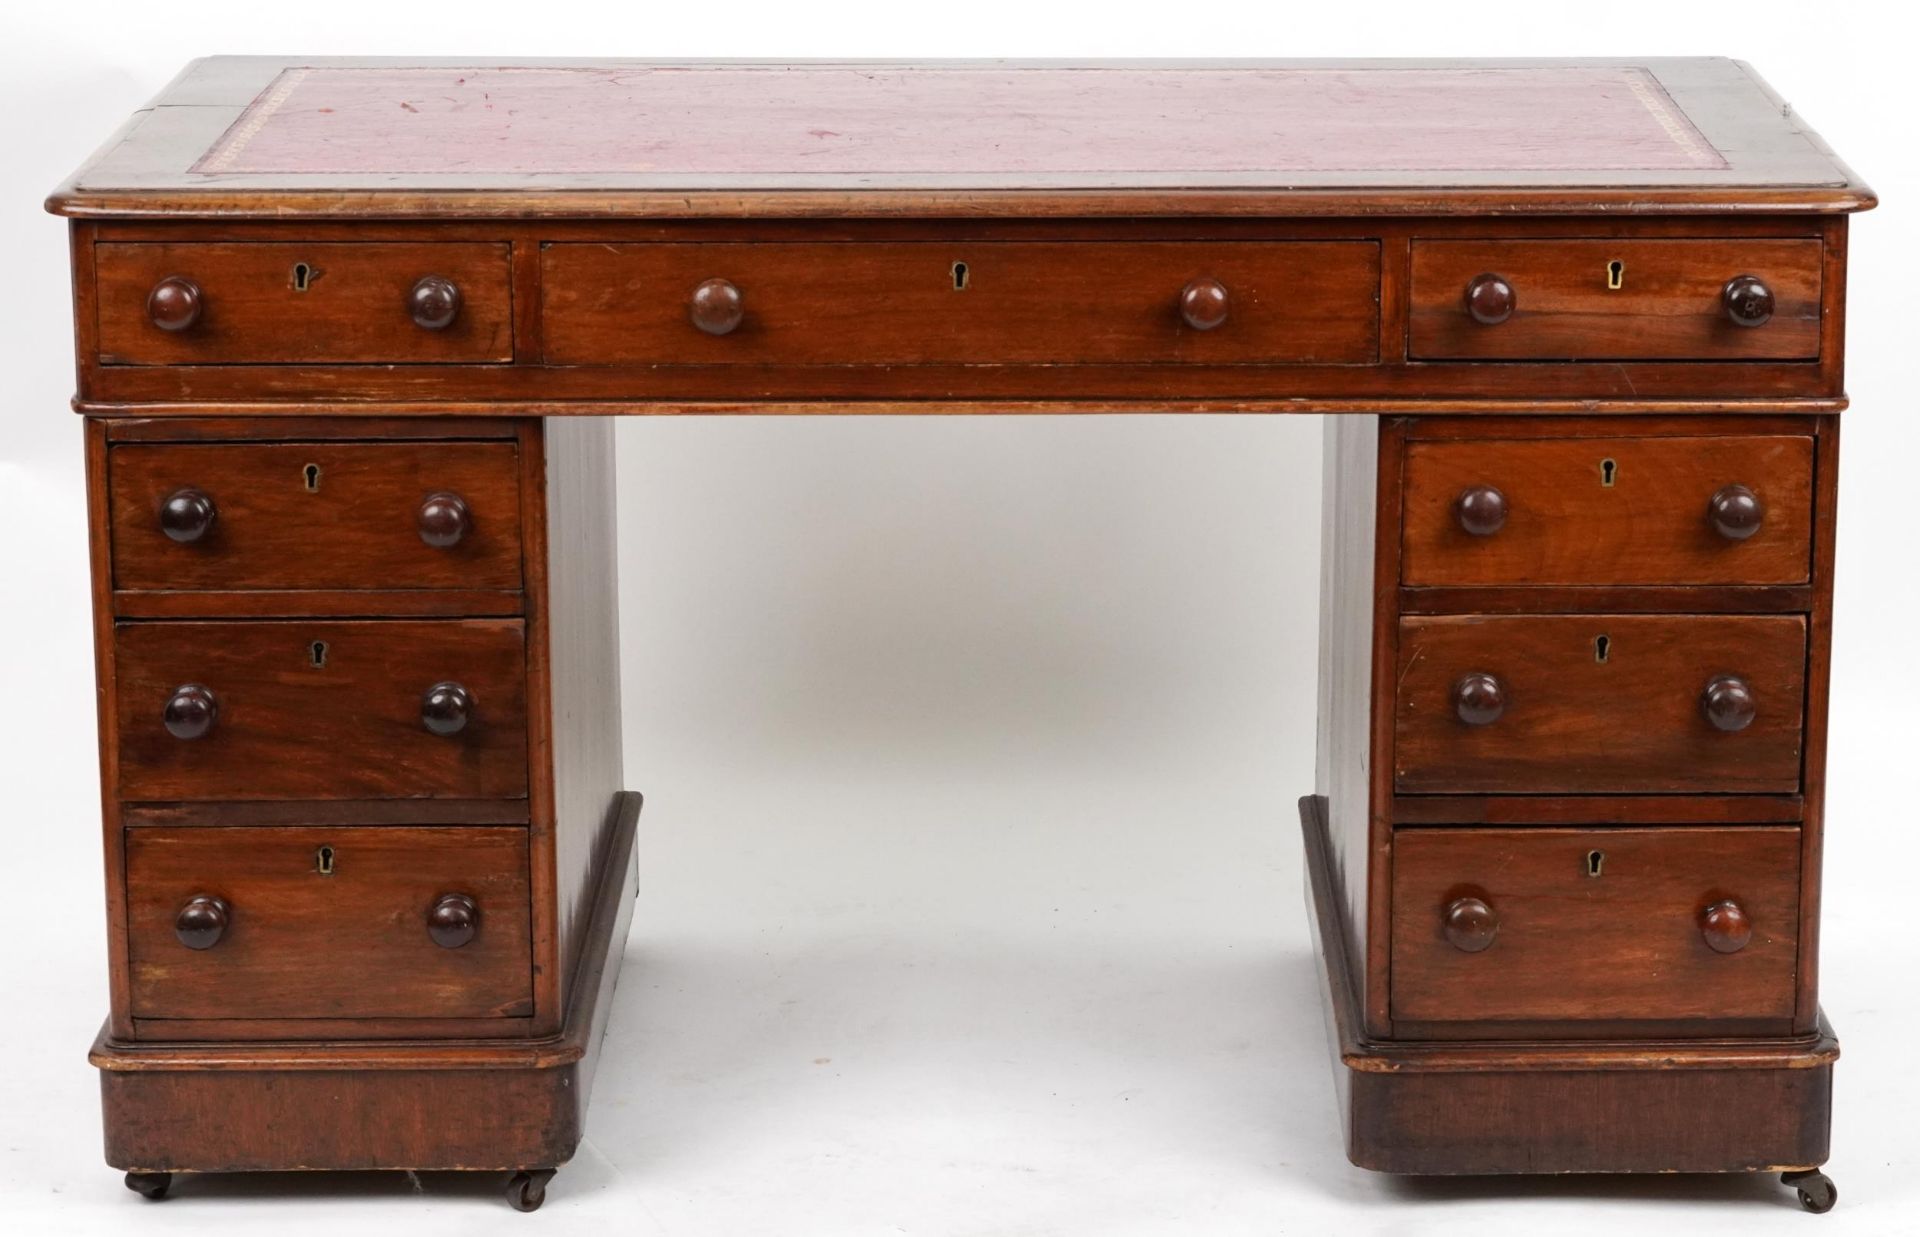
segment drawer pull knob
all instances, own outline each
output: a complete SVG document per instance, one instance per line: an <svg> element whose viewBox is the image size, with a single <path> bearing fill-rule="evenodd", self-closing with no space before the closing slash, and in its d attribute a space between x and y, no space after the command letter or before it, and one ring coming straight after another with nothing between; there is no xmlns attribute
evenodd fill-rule
<svg viewBox="0 0 1920 1237"><path fill-rule="evenodd" d="M695 327L710 335L723 336L735 330L744 318L743 295L738 287L726 279L715 278L706 280L695 287L690 298L688 310L690 320Z"/></svg>
<svg viewBox="0 0 1920 1237"><path fill-rule="evenodd" d="M215 504L209 495L197 489L185 488L172 493L163 501L159 514L160 528L167 537L177 543L186 544L199 541L212 529L217 513Z"/></svg>
<svg viewBox="0 0 1920 1237"><path fill-rule="evenodd" d="M421 706L421 720L427 730L442 737L456 735L467 726L475 706L473 695L459 682L445 681L433 685L423 694Z"/></svg>
<svg viewBox="0 0 1920 1237"><path fill-rule="evenodd" d="M1729 954L1738 952L1748 944L1752 935L1752 926L1747 913L1733 899L1724 899L1709 906L1701 913L1701 932L1708 946L1718 953Z"/></svg>
<svg viewBox="0 0 1920 1237"><path fill-rule="evenodd" d="M1458 524L1468 534L1479 537L1491 536L1503 528L1508 514L1507 501L1501 491L1489 485L1476 485L1463 490L1455 501L1455 517Z"/></svg>
<svg viewBox="0 0 1920 1237"><path fill-rule="evenodd" d="M476 934L479 915L476 900L467 894L449 893L438 896L427 916L427 931L434 943L445 949L458 949L470 943Z"/></svg>
<svg viewBox="0 0 1920 1237"><path fill-rule="evenodd" d="M192 897L177 913L174 927L177 938L187 948L195 950L208 950L218 943L229 923L230 911L226 902L217 896L204 894Z"/></svg>
<svg viewBox="0 0 1920 1237"><path fill-rule="evenodd" d="M1727 315L1735 324L1745 327L1759 327L1769 321L1775 310L1774 293L1760 278L1750 275L1742 275L1729 280L1723 290L1723 302Z"/></svg>
<svg viewBox="0 0 1920 1237"><path fill-rule="evenodd" d="M470 508L464 499L456 493L441 491L428 495L419 508L417 519L419 535L424 544L436 548L450 548L460 543L471 530L472 522Z"/></svg>
<svg viewBox="0 0 1920 1237"><path fill-rule="evenodd" d="M1464 676L1455 684L1454 699L1456 713L1460 721L1470 726L1484 726L1495 722L1503 715L1506 705L1504 687L1494 675L1482 672L1474 672Z"/></svg>
<svg viewBox="0 0 1920 1237"><path fill-rule="evenodd" d="M1443 924L1445 934L1449 943L1462 952L1475 953L1484 951L1493 944L1499 928L1498 917L1487 902L1477 897L1460 897L1451 902L1446 909Z"/></svg>
<svg viewBox="0 0 1920 1237"><path fill-rule="evenodd" d="M194 326L199 320L203 305L203 295L197 284L183 276L169 276L159 281L150 292L147 303L150 319L157 328L170 332L183 332Z"/></svg>
<svg viewBox="0 0 1920 1237"><path fill-rule="evenodd" d="M452 325L459 315L463 298L458 286L450 280L439 276L426 276L416 282L408 294L408 308L414 322L424 330L441 331Z"/></svg>
<svg viewBox="0 0 1920 1237"><path fill-rule="evenodd" d="M198 683L188 683L177 687L167 701L163 711L163 723L167 731L176 738L183 740L203 739L212 729L218 716L218 701L210 689Z"/></svg>
<svg viewBox="0 0 1920 1237"><path fill-rule="evenodd" d="M1182 319L1191 328L1197 331L1211 331L1225 324L1229 314L1229 293L1225 285L1213 278L1200 278L1189 282L1181 292L1179 306Z"/></svg>
<svg viewBox="0 0 1920 1237"><path fill-rule="evenodd" d="M1754 696L1749 684L1743 679L1733 675L1720 675L1709 681L1702 693L1701 702L1702 711L1709 722L1721 731L1734 732L1745 730L1756 718L1757 708Z"/></svg>
<svg viewBox="0 0 1920 1237"><path fill-rule="evenodd" d="M1723 487L1713 494L1709 502L1709 517L1716 531L1729 540L1743 541L1751 537L1760 529L1764 516L1764 506L1756 494L1745 485L1732 484Z"/></svg>
<svg viewBox="0 0 1920 1237"><path fill-rule="evenodd" d="M1483 325L1499 325L1510 318L1516 306L1516 294L1511 284L1498 274L1486 273L1475 277L1467 286L1464 299L1465 310L1473 320Z"/></svg>

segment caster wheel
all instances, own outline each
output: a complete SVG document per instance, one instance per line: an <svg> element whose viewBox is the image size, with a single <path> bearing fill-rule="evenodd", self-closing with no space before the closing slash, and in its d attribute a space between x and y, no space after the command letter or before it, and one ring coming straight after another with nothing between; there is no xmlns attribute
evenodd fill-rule
<svg viewBox="0 0 1920 1237"><path fill-rule="evenodd" d="M1822 1214L1831 1210L1837 1202L1838 1194L1836 1185L1825 1173L1818 1170L1807 1170L1795 1172L1782 1173L1781 1183L1796 1188L1801 1206L1811 1213Z"/></svg>
<svg viewBox="0 0 1920 1237"><path fill-rule="evenodd" d="M167 1172L138 1172L130 1171L125 1174L124 1182L127 1188L140 1194L147 1199L157 1201L165 1198L170 1188L172 1174Z"/></svg>
<svg viewBox="0 0 1920 1237"><path fill-rule="evenodd" d="M507 1200L515 1210L522 1212L533 1212L544 1203L546 1186L556 1173L556 1169L534 1169L516 1172L509 1180L506 1191Z"/></svg>

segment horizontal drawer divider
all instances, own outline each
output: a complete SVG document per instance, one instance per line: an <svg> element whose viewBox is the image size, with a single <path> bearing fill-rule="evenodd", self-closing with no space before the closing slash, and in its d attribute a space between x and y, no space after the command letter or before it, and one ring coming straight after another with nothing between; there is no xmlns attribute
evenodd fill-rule
<svg viewBox="0 0 1920 1237"><path fill-rule="evenodd" d="M1617 794L1593 796L1474 795L1402 795L1393 797L1390 812L1394 825L1466 826L1487 825L1653 825L1798 823L1804 819L1805 805L1801 795L1743 794L1713 795Z"/></svg>

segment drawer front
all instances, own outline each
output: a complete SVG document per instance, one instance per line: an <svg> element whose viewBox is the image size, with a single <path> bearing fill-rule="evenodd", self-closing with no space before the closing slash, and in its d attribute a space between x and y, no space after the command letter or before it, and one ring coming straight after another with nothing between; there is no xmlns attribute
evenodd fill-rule
<svg viewBox="0 0 1920 1237"><path fill-rule="evenodd" d="M439 589L518 589L521 585L521 518L516 449L512 443L312 443L115 446L109 462L114 583L116 588L154 590Z"/></svg>
<svg viewBox="0 0 1920 1237"><path fill-rule="evenodd" d="M1565 1020L1789 1019L1794 1013L1799 931L1799 829L1789 827L1551 830L1422 829L1397 831L1393 842L1391 974L1391 1017L1436 1023Z"/></svg>
<svg viewBox="0 0 1920 1237"><path fill-rule="evenodd" d="M487 1017L528 1015L533 1004L527 834L516 828L134 828L127 832L128 955L133 1016L146 1018L237 1019Z"/></svg>
<svg viewBox="0 0 1920 1237"><path fill-rule="evenodd" d="M588 365L810 365L1171 363L1217 364L1369 363L1377 359L1379 251L1374 241L1346 242L1073 242L549 244L542 252L545 357L550 363ZM731 296L738 295L738 323L718 335L695 325L691 308L696 288L718 279L735 290L703 293L710 328L726 327ZM1182 316L1187 288L1196 286L1195 314L1225 314L1218 324L1199 330ZM1203 295L1215 284L1225 292L1224 305Z"/></svg>
<svg viewBox="0 0 1920 1237"><path fill-rule="evenodd" d="M95 246L101 362L126 365L508 362L512 359L510 246L491 243L266 243L103 243Z"/></svg>
<svg viewBox="0 0 1920 1237"><path fill-rule="evenodd" d="M1804 584L1810 579L1813 500L1813 439L1796 435L1413 442L1406 448L1402 582L1412 586L1571 585Z"/></svg>
<svg viewBox="0 0 1920 1237"><path fill-rule="evenodd" d="M1820 356L1821 244L1817 239L1659 240L1415 241L1412 247L1409 345L1415 358L1578 360L1811 360ZM1729 283L1742 277L1757 278L1771 296L1771 315L1755 326L1737 322L1731 308L1752 309L1750 297L1729 308ZM1484 275L1495 277L1501 284L1478 283Z"/></svg>
<svg viewBox="0 0 1920 1237"><path fill-rule="evenodd" d="M1800 787L1807 628L1801 616L1529 615L1525 616L1406 617L1400 623L1394 759L1396 790L1402 793L1635 793L1796 792Z"/></svg>
<svg viewBox="0 0 1920 1237"><path fill-rule="evenodd" d="M435 621L136 622L115 627L115 686L120 797L136 801L525 797L528 783L524 625L518 620Z"/></svg>

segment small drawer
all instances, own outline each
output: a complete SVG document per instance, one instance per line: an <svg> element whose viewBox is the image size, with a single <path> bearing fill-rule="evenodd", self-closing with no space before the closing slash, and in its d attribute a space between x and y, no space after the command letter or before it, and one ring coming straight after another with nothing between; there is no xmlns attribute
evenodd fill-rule
<svg viewBox="0 0 1920 1237"><path fill-rule="evenodd" d="M521 518L516 447L510 443L432 442L316 442L304 443L115 446L108 455L114 585L121 590L516 589L521 587Z"/></svg>
<svg viewBox="0 0 1920 1237"><path fill-rule="evenodd" d="M1800 787L1807 628L1801 616L1525 615L1409 617L1400 620L1394 751L1394 786L1399 793L1795 793Z"/></svg>
<svg viewBox="0 0 1920 1237"><path fill-rule="evenodd" d="M389 621L133 622L115 627L115 697L119 796L133 801L382 799L419 797L522 798L528 787L527 708L524 626L519 620Z"/></svg>
<svg viewBox="0 0 1920 1237"><path fill-rule="evenodd" d="M305 828L197 827L129 829L126 841L128 956L133 1017L154 1019L485 1018L531 1014L532 978L527 833L517 828Z"/></svg>
<svg viewBox="0 0 1920 1237"><path fill-rule="evenodd" d="M1813 507L1813 439L1802 436L1689 437L1415 441L1407 446L1405 463L1402 583L1412 586L1575 585L1805 584L1810 578Z"/></svg>
<svg viewBox="0 0 1920 1237"><path fill-rule="evenodd" d="M100 243L95 247L100 357L110 365L449 363L509 362L513 359L510 248L507 244L434 242L152 243Z"/></svg>
<svg viewBox="0 0 1920 1237"><path fill-rule="evenodd" d="M543 335L547 362L574 365L823 365L1177 363L1211 364L1368 363L1377 359L1379 250L1375 242L959 242L929 243L552 243L542 253Z"/></svg>
<svg viewBox="0 0 1920 1237"><path fill-rule="evenodd" d="M1631 360L1813 360L1820 355L1821 243L1815 239L1579 240L1417 240L1412 244L1409 355L1424 359Z"/></svg>
<svg viewBox="0 0 1920 1237"><path fill-rule="evenodd" d="M1789 1020L1794 1014L1799 932L1800 832L1792 827L1657 829L1418 829L1397 831L1393 840L1390 1008L1393 1019L1439 1024L1554 1021Z"/></svg>

